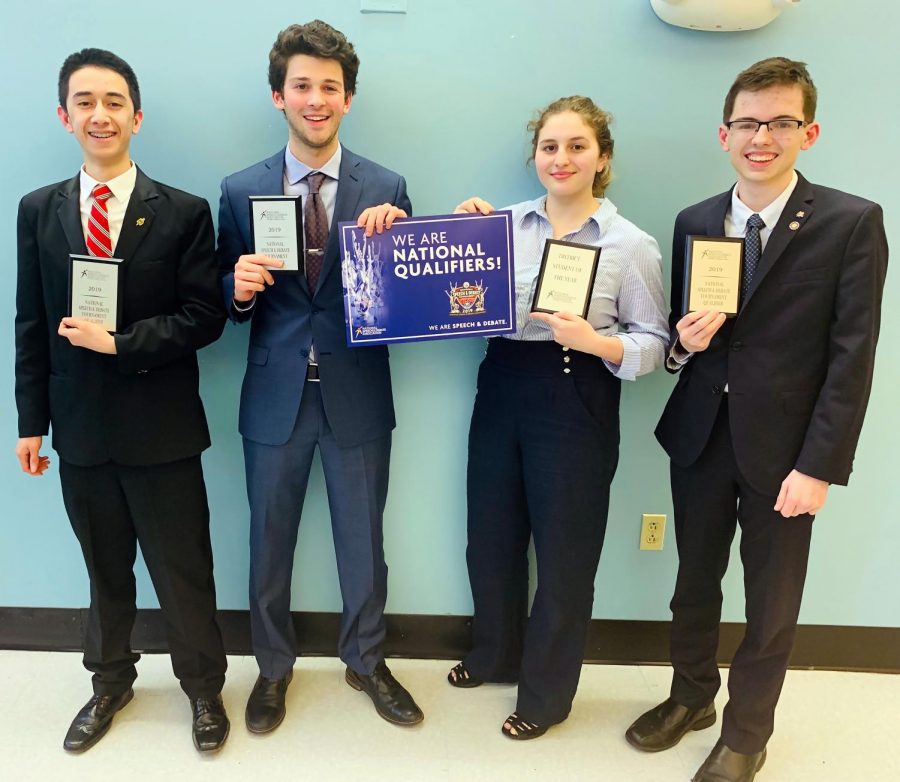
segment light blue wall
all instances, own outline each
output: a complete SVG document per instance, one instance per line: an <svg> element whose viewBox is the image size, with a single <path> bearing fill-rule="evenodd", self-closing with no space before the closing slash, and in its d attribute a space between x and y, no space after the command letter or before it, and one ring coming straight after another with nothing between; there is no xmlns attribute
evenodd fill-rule
<svg viewBox="0 0 900 782"><path fill-rule="evenodd" d="M80 149L55 119L56 72L67 53L87 45L111 48L131 62L143 87L145 122L133 146L134 157L152 177L207 197L215 207L220 177L273 153L286 139L284 122L271 106L266 83L267 52L279 28L318 16L341 28L355 44L362 61L358 95L341 130L346 146L406 174L417 214L443 213L469 194L480 194L499 205L535 196L539 184L524 163L529 148L524 127L534 109L563 94L586 93L615 114L616 180L609 194L623 213L661 241L667 274L672 221L678 209L731 185L731 170L715 139L724 94L738 70L761 57L780 54L807 61L820 90L821 140L800 162L807 177L882 202L893 246L900 236L896 30L900 28L900 8L891 0L805 2L759 32L703 35L659 23L645 0L558 2L458 0L410 0L408 15L361 15L358 0L248 3L157 1L148 5L91 1L34 0L0 9L3 120L0 124L0 245L5 251L6 284L0 287L0 311L8 313L0 330L0 450L5 454L0 475L0 606L81 606L88 600L85 569L62 507L56 470L39 480L19 474L14 460L13 339L16 201L27 191L76 173ZM483 348L479 339L392 347L397 416L386 530L391 612L464 614L471 610L464 560L465 443L476 367ZM834 489L816 527L802 622L900 627L898 488L895 463L898 317L896 273L889 276L875 388L850 487ZM661 371L625 387L622 401L623 447L597 585L595 617L665 620L676 562L671 528L664 553L637 551L641 512L671 512L666 459L651 434L672 381ZM223 339L201 354L203 389L215 445L203 456L212 500L213 536L220 607L246 608L248 526L236 410L248 330L229 326ZM321 470L315 467L304 516L294 578L294 607L299 610L337 610L340 605ZM727 576L726 619L739 621L744 613L739 567ZM156 606L148 577L140 570L140 605Z"/></svg>

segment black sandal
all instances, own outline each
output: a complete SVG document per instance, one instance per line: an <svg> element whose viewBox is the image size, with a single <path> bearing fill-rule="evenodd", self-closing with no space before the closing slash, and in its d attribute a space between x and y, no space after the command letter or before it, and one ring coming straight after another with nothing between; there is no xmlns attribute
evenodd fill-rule
<svg viewBox="0 0 900 782"><path fill-rule="evenodd" d="M471 675L466 667L464 662L460 662L450 670L447 676L448 682L453 686L459 688L473 688L482 685L483 681Z"/></svg>
<svg viewBox="0 0 900 782"><path fill-rule="evenodd" d="M527 722L514 712L506 720L501 729L504 736L514 740L527 740L536 738L542 736L548 729L548 727L540 726L534 723Z"/></svg>

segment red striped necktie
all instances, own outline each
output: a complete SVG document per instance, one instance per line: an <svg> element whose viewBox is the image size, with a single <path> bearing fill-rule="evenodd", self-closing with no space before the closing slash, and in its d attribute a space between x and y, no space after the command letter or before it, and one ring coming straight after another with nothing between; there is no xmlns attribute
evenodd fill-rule
<svg viewBox="0 0 900 782"><path fill-rule="evenodd" d="M98 184L91 192L91 205L86 238L86 245L90 255L100 257L111 257L113 249L109 226L107 206L106 202L112 195L110 188L104 184Z"/></svg>

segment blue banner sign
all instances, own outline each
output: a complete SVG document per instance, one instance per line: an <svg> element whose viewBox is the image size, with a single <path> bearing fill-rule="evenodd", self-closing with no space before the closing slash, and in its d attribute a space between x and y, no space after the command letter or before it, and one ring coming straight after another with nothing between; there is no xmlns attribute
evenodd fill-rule
<svg viewBox="0 0 900 782"><path fill-rule="evenodd" d="M498 211L486 216L467 214L420 217L396 220L391 229L368 238L353 222L340 222L339 229L348 345L352 346L512 333L515 329L515 300L512 224L510 211Z"/></svg>

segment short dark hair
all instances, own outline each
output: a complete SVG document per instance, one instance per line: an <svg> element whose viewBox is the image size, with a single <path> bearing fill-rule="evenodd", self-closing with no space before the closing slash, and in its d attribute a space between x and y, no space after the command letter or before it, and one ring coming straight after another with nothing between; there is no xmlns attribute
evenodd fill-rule
<svg viewBox="0 0 900 782"><path fill-rule="evenodd" d="M60 106L65 109L71 75L79 69L90 66L109 69L122 76L126 83L136 112L141 109L140 90L136 76L130 65L112 52L96 48L85 48L68 56L61 67L58 80L58 94Z"/></svg>
<svg viewBox="0 0 900 782"><path fill-rule="evenodd" d="M342 33L321 20L315 20L302 25L291 25L279 33L269 55L268 79L272 91L281 93L284 89L288 61L293 55L304 54L323 59L335 60L340 64L343 74L344 90L347 95L355 94L359 60L352 45Z"/></svg>
<svg viewBox="0 0 900 782"><path fill-rule="evenodd" d="M723 114L723 123L730 121L737 95L742 91L757 92L775 86L787 86L796 85L800 87L803 95L803 118L808 122L812 122L815 118L817 99L817 91L805 63L782 57L773 57L759 61L738 74L725 99Z"/></svg>

